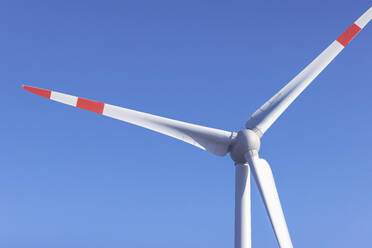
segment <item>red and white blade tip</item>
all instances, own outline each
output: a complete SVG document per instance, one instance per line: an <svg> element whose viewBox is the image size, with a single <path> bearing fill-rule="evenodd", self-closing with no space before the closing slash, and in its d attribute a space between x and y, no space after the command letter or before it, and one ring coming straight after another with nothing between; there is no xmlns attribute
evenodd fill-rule
<svg viewBox="0 0 372 248"><path fill-rule="evenodd" d="M55 101L69 105L79 108L91 111L97 113L102 114L104 109L105 104L104 103L91 100L66 94L61 93L54 91L42 89L30 86L22 85L23 88L28 91L35 94Z"/></svg>
<svg viewBox="0 0 372 248"><path fill-rule="evenodd" d="M22 85L22 89L23 88L28 91L35 94L43 97L50 98L51 94L51 91L49 90L42 89L30 86L24 85Z"/></svg>

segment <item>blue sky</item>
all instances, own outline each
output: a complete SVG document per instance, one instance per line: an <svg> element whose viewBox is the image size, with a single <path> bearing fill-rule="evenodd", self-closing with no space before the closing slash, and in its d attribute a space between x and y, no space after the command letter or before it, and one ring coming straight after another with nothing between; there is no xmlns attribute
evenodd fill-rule
<svg viewBox="0 0 372 248"><path fill-rule="evenodd" d="M372 5L370 1L169 1L35 1L2 1L0 8L1 53L0 66L2 112L0 151L0 246L9 248L116 247L233 247L234 189L234 166L229 157L218 157L171 138L118 121L47 100L24 91L20 86L24 83L185 121L232 131L241 130L250 115L324 49ZM371 229L372 217L372 172L370 156L372 144L371 82L372 78L372 30L370 23L269 130L262 139L261 154L271 164L292 238L295 247L365 247L372 243ZM252 185L253 247L276 247L276 241L256 187Z"/></svg>

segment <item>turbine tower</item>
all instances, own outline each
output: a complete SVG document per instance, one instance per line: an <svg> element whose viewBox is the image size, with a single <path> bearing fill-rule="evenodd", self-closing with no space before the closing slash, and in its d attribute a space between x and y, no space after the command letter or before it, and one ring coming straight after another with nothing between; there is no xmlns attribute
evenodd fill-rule
<svg viewBox="0 0 372 248"><path fill-rule="evenodd" d="M225 156L228 152L235 163L236 174L235 193L235 248L251 248L250 184L250 172L252 172L270 219L279 247L284 248L289 248L293 247L275 184L270 166L265 160L259 157L260 140L264 134L277 119L301 93L328 65L372 18L372 6L368 10L293 79L254 113L246 123L246 129L235 132L231 132L170 119L82 98L53 91L23 85L23 88L31 92L58 102L94 112L155 131L183 141L219 156Z"/></svg>

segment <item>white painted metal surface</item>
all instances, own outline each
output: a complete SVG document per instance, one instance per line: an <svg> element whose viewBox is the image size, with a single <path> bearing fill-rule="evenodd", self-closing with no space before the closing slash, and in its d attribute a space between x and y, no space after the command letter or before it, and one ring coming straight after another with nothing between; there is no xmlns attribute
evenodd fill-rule
<svg viewBox="0 0 372 248"><path fill-rule="evenodd" d="M249 152L245 155L248 162L254 177L262 198L267 211L279 245L282 248L291 248L293 247L283 212L279 198L274 179L271 169L269 165L264 159L259 159L257 152Z"/></svg>
<svg viewBox="0 0 372 248"><path fill-rule="evenodd" d="M229 146L231 142L232 132L229 132L217 129L202 126L179 121L157 116L128 109L107 104L106 103L103 111L103 115L107 116L150 129L178 139L212 153L216 155L223 156L227 154Z"/></svg>
<svg viewBox="0 0 372 248"><path fill-rule="evenodd" d="M50 99L55 101L59 102L72 106L76 107L77 102L78 98L78 97L65 94L54 91L51 91L51 94Z"/></svg>
<svg viewBox="0 0 372 248"><path fill-rule="evenodd" d="M372 7L370 7L369 10L367 10L360 18L359 17L355 23L357 25L361 28L364 28L372 19Z"/></svg>
<svg viewBox="0 0 372 248"><path fill-rule="evenodd" d="M248 163L239 163L235 165L235 248L251 248L251 203L250 180L250 169Z"/></svg>

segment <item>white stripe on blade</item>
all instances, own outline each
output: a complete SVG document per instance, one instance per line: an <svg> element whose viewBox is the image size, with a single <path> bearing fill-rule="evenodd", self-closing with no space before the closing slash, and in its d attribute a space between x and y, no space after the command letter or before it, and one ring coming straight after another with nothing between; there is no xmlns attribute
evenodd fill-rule
<svg viewBox="0 0 372 248"><path fill-rule="evenodd" d="M355 23L357 25L361 28L364 28L372 18L372 6L368 11L363 14Z"/></svg>
<svg viewBox="0 0 372 248"><path fill-rule="evenodd" d="M51 91L51 95L50 99L55 101L59 102L76 107L77 101L78 98L75 96L65 94L53 91Z"/></svg>

